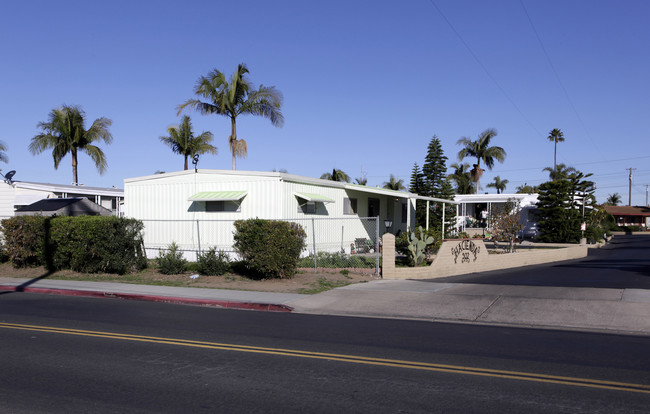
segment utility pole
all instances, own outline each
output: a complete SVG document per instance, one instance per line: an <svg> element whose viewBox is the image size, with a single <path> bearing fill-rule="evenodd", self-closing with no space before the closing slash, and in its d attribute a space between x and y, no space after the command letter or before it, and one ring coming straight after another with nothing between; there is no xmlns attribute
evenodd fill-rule
<svg viewBox="0 0 650 414"><path fill-rule="evenodd" d="M648 203L648 190L649 186L650 185L646 184L646 207L650 206Z"/></svg>
<svg viewBox="0 0 650 414"><path fill-rule="evenodd" d="M629 191L628 206L631 206L631 196L632 178L632 171L637 169L635 168L627 168L628 171L629 169Z"/></svg>

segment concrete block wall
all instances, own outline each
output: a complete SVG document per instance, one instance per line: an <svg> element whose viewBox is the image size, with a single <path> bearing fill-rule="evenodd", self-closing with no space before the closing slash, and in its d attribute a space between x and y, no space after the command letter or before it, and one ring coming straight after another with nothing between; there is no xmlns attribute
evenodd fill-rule
<svg viewBox="0 0 650 414"><path fill-rule="evenodd" d="M409 268L395 268L395 236L386 233L383 237L383 259L382 278L387 279L430 279L479 272L511 268L580 258L586 257L588 249L586 245L565 245L558 247L525 252L521 252L501 254L488 254L483 239L461 239L444 241L434 261L428 266Z"/></svg>

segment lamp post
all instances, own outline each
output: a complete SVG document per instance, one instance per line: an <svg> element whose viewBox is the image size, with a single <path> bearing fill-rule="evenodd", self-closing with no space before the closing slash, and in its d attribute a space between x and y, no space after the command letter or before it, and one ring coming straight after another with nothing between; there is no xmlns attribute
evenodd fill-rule
<svg viewBox="0 0 650 414"><path fill-rule="evenodd" d="M384 220L384 222L386 230L386 232L390 232L389 231L392 226L392 220L388 219Z"/></svg>

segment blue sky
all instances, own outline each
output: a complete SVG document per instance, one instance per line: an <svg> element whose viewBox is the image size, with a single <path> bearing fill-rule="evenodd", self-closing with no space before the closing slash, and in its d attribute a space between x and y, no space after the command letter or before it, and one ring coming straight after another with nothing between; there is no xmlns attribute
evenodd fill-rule
<svg viewBox="0 0 650 414"><path fill-rule="evenodd" d="M16 180L70 184L72 176L69 156L56 171L49 152L34 156L27 149L40 121L46 121L50 110L63 104L81 105L89 122L102 116L112 119L113 144L103 145L110 169L100 176L86 155L80 157L79 182L92 186L123 186L123 179L182 168L182 158L158 141L168 127L179 122L175 107L192 96L196 79L216 68L230 75L242 61L249 66L252 83L276 86L284 94L285 127L275 129L267 119L244 116L238 118L238 136L248 141L249 157L238 160L238 169L268 171L282 168L293 174L316 177L336 167L356 178L364 171L371 185L381 185L392 172L407 183L414 163L422 164L429 140L436 133L451 164L460 148L455 142L464 135L474 139L487 127L499 130L494 142L508 151L506 161L484 174L483 187L497 175L509 181L506 193L525 183L537 186L549 177L542 169L553 164L553 144L546 139L550 129L561 128L567 141L558 144L558 161L593 174L599 203L616 191L628 200L628 167L633 170L632 204L645 204L645 186L650 183L650 52L649 2L642 0L609 1L595 0L556 1L508 0L493 1L433 0L381 1L182 1L58 1L5 2L0 17L0 139L8 145L9 165L0 165L3 171L17 169ZM227 139L231 128L227 118L190 113L196 134L208 130L214 134L219 155L201 157L199 168L230 169Z"/></svg>

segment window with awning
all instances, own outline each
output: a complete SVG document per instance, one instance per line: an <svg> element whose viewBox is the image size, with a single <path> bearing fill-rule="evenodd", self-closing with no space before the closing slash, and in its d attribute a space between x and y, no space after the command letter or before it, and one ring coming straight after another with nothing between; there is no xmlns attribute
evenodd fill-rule
<svg viewBox="0 0 650 414"><path fill-rule="evenodd" d="M334 200L328 197L322 195L311 193L295 192L294 194L295 196L308 202L313 202L332 203L335 201Z"/></svg>
<svg viewBox="0 0 650 414"><path fill-rule="evenodd" d="M247 195L247 191L210 191L206 192L200 192L193 195L187 200L191 201L239 201Z"/></svg>

